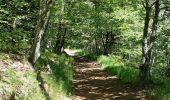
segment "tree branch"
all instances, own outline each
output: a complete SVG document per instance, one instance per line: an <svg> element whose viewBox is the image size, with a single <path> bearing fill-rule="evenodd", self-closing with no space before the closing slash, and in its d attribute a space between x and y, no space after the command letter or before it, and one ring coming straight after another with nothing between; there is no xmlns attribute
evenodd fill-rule
<svg viewBox="0 0 170 100"><path fill-rule="evenodd" d="M142 2L143 7L146 9L146 6L144 2Z"/></svg>
<svg viewBox="0 0 170 100"><path fill-rule="evenodd" d="M156 1L152 3L150 7L154 6L154 5L157 1L158 0L154 0Z"/></svg>

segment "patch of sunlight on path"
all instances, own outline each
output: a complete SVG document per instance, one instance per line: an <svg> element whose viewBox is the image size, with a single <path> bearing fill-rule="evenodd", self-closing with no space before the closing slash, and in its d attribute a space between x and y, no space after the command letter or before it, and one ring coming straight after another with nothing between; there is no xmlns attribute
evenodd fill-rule
<svg viewBox="0 0 170 100"><path fill-rule="evenodd" d="M82 51L80 50L74 50L68 49L64 49L65 52L70 56L78 56L78 52Z"/></svg>
<svg viewBox="0 0 170 100"><path fill-rule="evenodd" d="M76 61L74 65L75 65L74 68L75 71L74 76L74 80L72 81L74 88L74 95L73 100L148 100L146 97L145 92L146 92L144 88L142 87L137 87L130 84L126 84L122 82L115 76L111 76L109 75L104 71L103 70L97 62L89 61L82 57L75 57L75 61ZM70 54L74 54L76 52L71 51Z"/></svg>

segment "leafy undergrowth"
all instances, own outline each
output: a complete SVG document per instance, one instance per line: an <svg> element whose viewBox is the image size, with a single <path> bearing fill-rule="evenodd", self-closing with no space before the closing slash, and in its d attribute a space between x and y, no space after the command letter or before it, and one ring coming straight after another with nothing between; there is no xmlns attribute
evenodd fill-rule
<svg viewBox="0 0 170 100"><path fill-rule="evenodd" d="M152 98L155 98L155 100L170 100L170 80L164 79L163 78L164 82L160 85L161 84L154 86L154 88L151 92L151 94L150 94Z"/></svg>
<svg viewBox="0 0 170 100"><path fill-rule="evenodd" d="M167 66L163 66L162 63L157 63L159 64L155 64L152 68L151 66L151 70L152 80L155 85L153 91L151 92L151 96L156 97L154 98L158 98L158 100L170 100L170 77L168 77L166 76Z"/></svg>
<svg viewBox="0 0 170 100"><path fill-rule="evenodd" d="M18 58L15 54L15 57L11 57L11 55L7 55L7 54L0 53L0 99L3 100L39 100L45 100L45 96L43 95L39 86L39 84L37 80L36 79L36 74L32 68L30 64L30 63L25 60L20 61L13 58Z"/></svg>
<svg viewBox="0 0 170 100"><path fill-rule="evenodd" d="M98 62L102 67L105 71L106 70L109 74L114 75L116 76L124 82L131 82L133 83L138 81L138 74L139 72L134 64L128 64L123 60L119 57L117 56L108 55L110 56L101 56L98 58ZM130 65L132 66L127 66Z"/></svg>
<svg viewBox="0 0 170 100"><path fill-rule="evenodd" d="M93 53L87 53L83 51L79 51L81 52L78 52L78 55L83 57L87 59L92 61L96 61L98 56Z"/></svg>
<svg viewBox="0 0 170 100"><path fill-rule="evenodd" d="M161 74L155 71L155 73L152 73L152 80L154 84L154 87L150 94L151 97L155 98L155 100L170 100L170 78L166 77L165 74Z"/></svg>
<svg viewBox="0 0 170 100"><path fill-rule="evenodd" d="M82 57L84 57L92 61L96 61L97 60L97 56L93 54L87 54Z"/></svg>
<svg viewBox="0 0 170 100"><path fill-rule="evenodd" d="M73 71L72 67L73 59L68 57L64 55L59 56L55 54L51 53L43 53L39 60L35 66L35 71L32 67L30 63L26 60L18 60L12 58L19 58L19 56L15 55L17 57L11 57L10 55L1 53L0 56L0 100L11 100L15 99L16 100L46 100L47 98L46 92L48 94L50 99L53 100L70 100L72 93L72 86L71 81L73 77ZM36 79L41 77L37 77L37 73L39 70L41 74L42 81L39 81ZM47 66L51 67L50 68L50 72L49 70ZM42 89L41 85L43 85L43 89Z"/></svg>
<svg viewBox="0 0 170 100"><path fill-rule="evenodd" d="M43 53L38 62L36 65L37 69L41 69L42 74L41 75L44 80L45 84L47 84L46 92L50 97L50 99L55 100L69 100L71 98L72 92L72 84L71 82L73 78L73 70L72 66L73 62L73 58L68 57L65 55L60 55L60 56L53 53L47 52L45 53ZM50 74L47 74L48 73Z"/></svg>

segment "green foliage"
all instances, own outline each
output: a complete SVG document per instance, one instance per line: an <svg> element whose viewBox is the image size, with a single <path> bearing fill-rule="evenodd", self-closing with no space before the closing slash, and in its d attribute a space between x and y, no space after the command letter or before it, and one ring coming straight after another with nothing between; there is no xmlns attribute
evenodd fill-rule
<svg viewBox="0 0 170 100"><path fill-rule="evenodd" d="M0 37L1 37L0 40L1 43L0 46L2 48L1 50L5 52L9 52L17 54L17 53L20 54L24 54L27 52L25 51L29 49L29 44L27 39L27 35L25 35L29 33L24 33L24 31L18 30L17 30L9 33L2 33Z"/></svg>
<svg viewBox="0 0 170 100"><path fill-rule="evenodd" d="M138 70L134 68L137 66L128 66L128 64L118 56L108 55L110 56L100 56L98 59L98 63L101 64L102 68L112 75L115 75L123 81L126 82L134 82L138 81Z"/></svg>
<svg viewBox="0 0 170 100"><path fill-rule="evenodd" d="M156 96L162 100L170 100L170 92L169 88L170 88L169 86L167 86L163 88L162 87L156 90L157 92Z"/></svg>
<svg viewBox="0 0 170 100"><path fill-rule="evenodd" d="M151 95L150 93L151 97L153 97L158 100L170 100L170 91L169 87L170 89L169 82L170 81L164 80L164 84L160 85L156 85L154 88L154 90L152 90Z"/></svg>
<svg viewBox="0 0 170 100"><path fill-rule="evenodd" d="M30 2L26 0L14 0L10 1L2 0L0 2L0 14L1 12L0 19L0 43L0 51L2 51L8 53L26 54L30 53L28 52L31 46L30 47L31 42L29 41L33 40L34 33L33 35L33 33L36 25L36 21L38 17L37 15L39 6L38 7L38 2L35 0L33 0Z"/></svg>
<svg viewBox="0 0 170 100"><path fill-rule="evenodd" d="M97 58L100 56L96 55L93 51L93 53L86 51L80 50L82 51L77 52L79 56L81 56L89 60L93 61L97 61Z"/></svg>
<svg viewBox="0 0 170 100"><path fill-rule="evenodd" d="M88 54L84 55L84 57L90 60L95 61L96 61L98 56L94 54Z"/></svg>

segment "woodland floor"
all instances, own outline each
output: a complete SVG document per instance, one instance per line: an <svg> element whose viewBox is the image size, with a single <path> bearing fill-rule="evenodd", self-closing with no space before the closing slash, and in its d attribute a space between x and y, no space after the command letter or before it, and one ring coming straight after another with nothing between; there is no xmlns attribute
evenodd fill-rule
<svg viewBox="0 0 170 100"><path fill-rule="evenodd" d="M121 82L118 78L114 76L110 76L104 71L101 68L96 62L90 61L82 57L75 57L76 62L74 67L75 71L75 73L73 83L75 90L74 100L147 100L146 95L146 91L143 87L137 86L133 86L133 85Z"/></svg>

